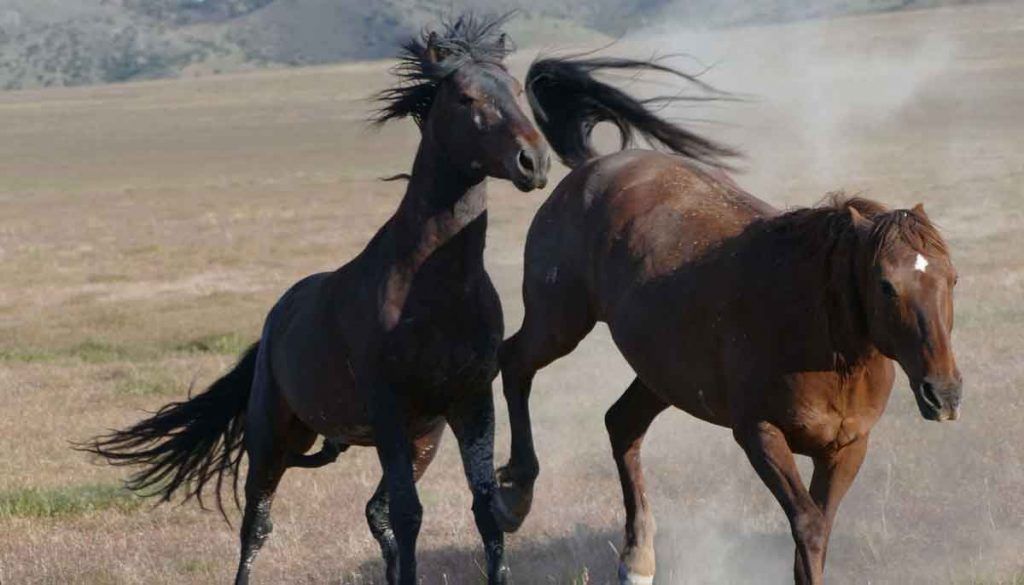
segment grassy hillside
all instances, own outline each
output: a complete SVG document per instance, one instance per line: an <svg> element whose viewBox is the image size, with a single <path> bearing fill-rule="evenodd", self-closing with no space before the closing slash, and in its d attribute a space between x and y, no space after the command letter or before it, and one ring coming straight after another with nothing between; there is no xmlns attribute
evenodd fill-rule
<svg viewBox="0 0 1024 585"><path fill-rule="evenodd" d="M655 24L687 27L720 26L743 23L786 20L964 2L960 0L825 0L807 3L790 0L721 1L709 0L643 0L635 3L618 0L567 0L556 3L539 0L374 0L0 0L0 87L8 89L61 85L80 85L162 77L187 76L264 67L316 64L391 56L397 40L414 33L443 12L470 7L482 11L520 10L519 22L511 28L520 45L562 44L567 41L614 36Z"/></svg>

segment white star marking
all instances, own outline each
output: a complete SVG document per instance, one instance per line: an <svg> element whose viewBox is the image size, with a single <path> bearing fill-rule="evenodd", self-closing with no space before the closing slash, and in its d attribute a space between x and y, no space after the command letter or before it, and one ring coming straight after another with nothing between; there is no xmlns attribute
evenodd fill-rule
<svg viewBox="0 0 1024 585"><path fill-rule="evenodd" d="M916 257L914 268L918 271L925 272L926 269L929 263L927 259L922 255L919 252Z"/></svg>

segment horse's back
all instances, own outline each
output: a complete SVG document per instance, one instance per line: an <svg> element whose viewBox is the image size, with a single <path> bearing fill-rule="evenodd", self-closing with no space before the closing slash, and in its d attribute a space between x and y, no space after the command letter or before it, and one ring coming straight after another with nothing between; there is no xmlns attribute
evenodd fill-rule
<svg viewBox="0 0 1024 585"><path fill-rule="evenodd" d="M753 220L777 213L771 206L740 189L721 171L705 169L684 157L646 150L627 150L595 159L576 169L566 177L542 207L531 226L526 253L527 279L551 281L561 278L584 282L599 319L607 320L610 312L625 293L635 286L668 274L697 259L722 240L738 233Z"/></svg>

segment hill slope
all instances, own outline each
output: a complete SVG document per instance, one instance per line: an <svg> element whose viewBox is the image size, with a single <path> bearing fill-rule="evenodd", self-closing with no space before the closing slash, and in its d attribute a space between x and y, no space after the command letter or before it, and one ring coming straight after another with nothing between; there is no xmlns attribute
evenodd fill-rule
<svg viewBox="0 0 1024 585"><path fill-rule="evenodd" d="M791 0L722 1L710 0L642 0L634 3L617 0L564 0L555 4L546 0L477 0L125 0L0 0L0 87L8 89L57 85L76 85L184 75L195 75L260 67L311 64L391 56L398 40L415 32L442 13L471 6L482 12L519 8L520 16L510 29L520 44L563 44L567 41L617 35L655 23L678 22L680 26L718 26L751 22L796 19L868 11L957 3L963 0L827 0L795 3Z"/></svg>

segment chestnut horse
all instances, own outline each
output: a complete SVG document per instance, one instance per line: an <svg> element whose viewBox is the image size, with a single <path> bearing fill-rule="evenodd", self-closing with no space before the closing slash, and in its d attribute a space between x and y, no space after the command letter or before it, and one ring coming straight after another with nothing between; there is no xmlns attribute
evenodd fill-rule
<svg viewBox="0 0 1024 585"><path fill-rule="evenodd" d="M397 72L401 84L383 93L378 122L412 116L423 134L404 198L393 216L355 259L334 272L311 275L293 286L269 312L260 341L249 350L234 369L198 396L168 406L132 427L97 439L88 449L118 464L143 465L128 486L169 500L177 490L197 499L208 482L216 483L218 503L225 476L236 479L244 445L248 458L240 559L235 584L246 585L253 560L271 530L270 507L276 487L287 467L317 467L331 462L350 445L376 446L384 476L366 509L367 520L387 562L387 583L416 584L415 546L423 511L414 485L433 458L446 421L455 433L472 493L474 517L485 546L489 584L506 583L503 536L490 510L495 487L493 456L494 417L491 384L498 371L497 352L504 333L500 301L482 262L487 222L485 178L510 179L523 192L544 187L550 164L547 145L516 100L523 90L502 64L509 50L499 27L504 19L463 18L406 45ZM305 455L319 434L327 437L319 454Z"/></svg>
<svg viewBox="0 0 1024 585"><path fill-rule="evenodd" d="M959 413L961 382L950 343L956 274L943 240L920 206L910 210L890 210L870 200L834 196L821 206L782 212L736 187L714 164L725 149L661 121L640 102L592 77L596 70L652 68L644 62L546 59L533 64L526 88L539 123L556 153L573 169L539 210L527 236L523 290L525 313L522 328L501 347L500 362L512 428L511 462L499 471L500 487L494 510L504 530L516 530L528 512L539 467L532 441L527 400L536 371L572 351L600 320L609 326L614 342L637 376L605 418L623 490L626 520L619 575L622 584L652 583L655 571L654 523L644 490L639 447L652 420L670 405L729 429L788 516L796 546L795 575L797 583L822 584L827 543L838 505L861 466L872 427L884 411L894 380L894 360L907 375L923 418L954 421ZM591 128L604 119L650 136L683 156L639 149L596 157L589 142ZM793 453L811 456L815 467L809 490L802 482Z"/></svg>

